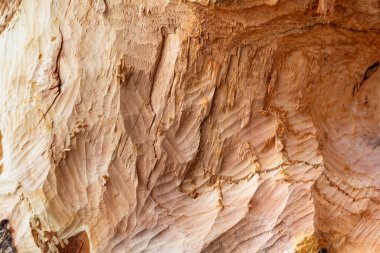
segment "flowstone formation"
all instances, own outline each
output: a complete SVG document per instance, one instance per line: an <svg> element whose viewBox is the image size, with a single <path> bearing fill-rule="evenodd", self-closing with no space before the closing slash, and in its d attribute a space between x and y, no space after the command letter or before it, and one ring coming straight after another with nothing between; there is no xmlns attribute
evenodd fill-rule
<svg viewBox="0 0 380 253"><path fill-rule="evenodd" d="M97 0L88 1L34 0L5 0L0 3L0 128L1 135L0 198L0 252L114 252L371 252L380 252L380 70L380 3L376 0Z"/></svg>

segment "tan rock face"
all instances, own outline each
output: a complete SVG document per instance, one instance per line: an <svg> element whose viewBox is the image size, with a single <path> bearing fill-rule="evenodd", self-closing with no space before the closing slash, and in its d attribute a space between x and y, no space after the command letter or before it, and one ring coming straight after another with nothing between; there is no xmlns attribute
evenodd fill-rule
<svg viewBox="0 0 380 253"><path fill-rule="evenodd" d="M380 251L379 217L380 189L380 73L378 69L380 53L380 6L376 0L248 0L233 1L197 0L188 1L166 0L22 1L8 0L0 3L0 128L2 140L2 164L0 171L0 252L70 252L316 252L375 252Z"/></svg>

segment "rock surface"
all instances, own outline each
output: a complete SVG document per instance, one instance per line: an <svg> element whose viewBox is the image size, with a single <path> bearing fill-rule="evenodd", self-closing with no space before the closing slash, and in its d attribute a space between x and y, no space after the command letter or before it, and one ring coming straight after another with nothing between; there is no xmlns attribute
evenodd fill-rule
<svg viewBox="0 0 380 253"><path fill-rule="evenodd" d="M380 55L380 3L376 0L99 0L88 1L5 0L0 5L0 127L2 143L2 164L0 168L0 221L0 252L62 252L328 252L380 252L380 74L378 70ZM5 250L3 234L8 236Z"/></svg>

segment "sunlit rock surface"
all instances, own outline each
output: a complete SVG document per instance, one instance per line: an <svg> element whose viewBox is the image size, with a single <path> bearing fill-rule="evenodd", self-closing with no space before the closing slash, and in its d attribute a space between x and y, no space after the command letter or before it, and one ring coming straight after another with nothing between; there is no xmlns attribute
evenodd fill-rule
<svg viewBox="0 0 380 253"><path fill-rule="evenodd" d="M380 56L380 6L377 0L97 0L90 1L5 0L0 3L0 129L2 141L0 175L0 252L143 252L380 252L380 73L378 69Z"/></svg>

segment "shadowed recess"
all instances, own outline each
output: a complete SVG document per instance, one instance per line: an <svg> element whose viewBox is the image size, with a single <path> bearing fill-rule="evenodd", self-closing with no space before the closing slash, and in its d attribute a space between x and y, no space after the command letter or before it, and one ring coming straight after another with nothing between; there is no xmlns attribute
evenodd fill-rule
<svg viewBox="0 0 380 253"><path fill-rule="evenodd" d="M90 249L88 237L86 232L84 231L83 231L73 236L68 239L68 243L65 247L62 252L65 253L90 253Z"/></svg>
<svg viewBox="0 0 380 253"><path fill-rule="evenodd" d="M16 250L13 244L12 234L10 225L8 220L5 219L0 222L0 253L11 253L16 252Z"/></svg>

